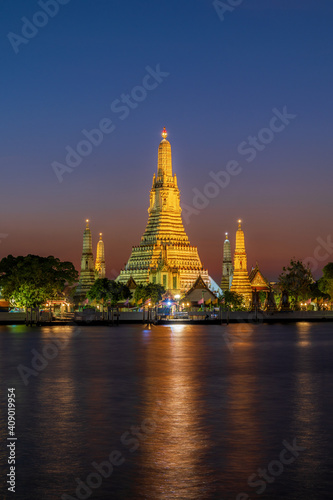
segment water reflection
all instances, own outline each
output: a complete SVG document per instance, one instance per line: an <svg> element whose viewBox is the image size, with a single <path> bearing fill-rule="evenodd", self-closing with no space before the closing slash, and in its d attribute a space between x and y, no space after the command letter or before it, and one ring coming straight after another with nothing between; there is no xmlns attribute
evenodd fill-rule
<svg viewBox="0 0 333 500"><path fill-rule="evenodd" d="M207 436L203 423L205 409L203 405L202 382L200 376L200 369L202 352L189 336L183 336L184 326L178 325L171 328L164 328L154 332L148 347L145 361L146 365L143 415L154 419L156 426L155 432L147 438L140 459L143 472L138 479L134 497L152 499L166 498L183 499L206 498L210 490L210 472L205 460L205 453L211 444Z"/></svg>
<svg viewBox="0 0 333 500"><path fill-rule="evenodd" d="M333 389L333 349L332 328L330 324L274 325L185 326L143 328L139 325L114 328L86 327L76 336L73 329L46 329L24 328L18 336L11 328L0 330L1 365L0 437L5 438L7 408L4 390L10 385L17 386L17 427L19 434L18 463L18 500L42 498L52 500L66 493L75 496L76 478L85 479L92 470L92 462L105 461L112 449L120 449L126 460L89 498L128 500L174 499L179 500L209 500L234 499L244 490L251 498L256 498L256 489L247 484L249 476L279 457L284 439L308 447L259 497L271 500L309 498L331 498L332 487L331 470L333 442L333 422L330 395ZM54 338L54 331L57 337L70 338L65 348L25 386L17 371L17 364L31 365L31 349L42 352L46 344ZM140 441L140 447L133 453L120 437L134 426L152 429ZM1 471L6 473L6 450L1 449ZM231 334L233 350L229 349L223 335L227 331Z"/></svg>
<svg viewBox="0 0 333 500"><path fill-rule="evenodd" d="M227 368L229 380L227 392L228 396L227 425L227 432L222 443L226 448L226 473L224 479L223 491L231 493L235 491L235 485L239 485L239 492L248 491L247 478L261 465L265 462L263 453L264 447L263 419L260 398L260 394L258 390L259 381L258 368L260 364L260 359L256 350L255 326L245 324L235 324L231 330L235 339L233 352L227 359Z"/></svg>
<svg viewBox="0 0 333 500"><path fill-rule="evenodd" d="M294 410L294 436L297 440L298 444L306 448L297 461L295 479L304 484L310 486L314 479L320 466L320 456L322 452L321 447L325 445L325 438L321 443L317 441L320 434L319 419L320 415L319 398L321 377L317 372L315 364L315 346L312 345L311 330L311 323L302 322L297 324L297 330L298 340L297 345L295 391Z"/></svg>

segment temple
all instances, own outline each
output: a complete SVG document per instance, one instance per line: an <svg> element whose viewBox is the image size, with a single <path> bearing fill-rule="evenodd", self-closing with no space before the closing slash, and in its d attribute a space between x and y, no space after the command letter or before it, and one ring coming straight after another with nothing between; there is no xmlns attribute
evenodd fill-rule
<svg viewBox="0 0 333 500"><path fill-rule="evenodd" d="M218 303L216 294L213 293L212 290L207 287L206 283L202 279L200 275L194 283L190 289L186 292L184 296L181 300L181 304L186 307L197 307L211 304L213 302Z"/></svg>
<svg viewBox="0 0 333 500"><path fill-rule="evenodd" d="M95 266L95 272L98 278L105 278L106 269L105 262L104 242L102 240L102 233L99 233L99 238L100 236L97 246L97 248Z"/></svg>
<svg viewBox="0 0 333 500"><path fill-rule="evenodd" d="M76 289L75 293L75 297L79 299L85 296L94 283L95 281L95 273L93 257L92 248L92 239L91 232L89 226L89 220L86 220L86 227L83 236L83 247L81 261L81 269L79 279L79 283Z"/></svg>
<svg viewBox="0 0 333 500"><path fill-rule="evenodd" d="M263 275L259 268L258 263L256 263L256 265L251 271L249 275L249 279L252 289L258 291L267 292L267 293L271 290L271 286L270 284Z"/></svg>
<svg viewBox="0 0 333 500"><path fill-rule="evenodd" d="M148 210L149 217L145 231L141 239L140 245L133 247L129 260L117 279L125 284L132 277L138 285L150 282L162 285L173 294L183 292L191 288L196 279L201 276L206 285L212 284L207 271L203 267L199 257L197 247L191 246L183 226L180 203L180 192L178 187L176 174L172 173L172 161L171 146L167 138L167 133L164 127L161 141L158 150L158 156L157 175L153 174L152 187L150 193L150 204Z"/></svg>
<svg viewBox="0 0 333 500"><path fill-rule="evenodd" d="M234 270L232 282L231 291L236 292L240 294L244 297L244 301L246 306L250 304L252 297L252 288L249 279L247 268L247 256L245 248L245 242L244 233L241 227L241 219L238 222L238 229L236 233L236 244L234 256Z"/></svg>
<svg viewBox="0 0 333 500"><path fill-rule="evenodd" d="M221 289L224 291L229 290L231 286L233 275L233 269L231 253L231 247L230 242L228 238L228 233L225 233L225 238L223 250L223 265L222 270Z"/></svg>

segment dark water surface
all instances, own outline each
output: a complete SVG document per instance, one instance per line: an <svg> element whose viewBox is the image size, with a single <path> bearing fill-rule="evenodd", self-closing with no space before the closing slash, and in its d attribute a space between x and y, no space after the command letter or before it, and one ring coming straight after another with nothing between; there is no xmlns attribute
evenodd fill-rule
<svg viewBox="0 0 333 500"><path fill-rule="evenodd" d="M211 499L333 499L333 324L316 324L300 323L291 325L165 326L146 328L142 326L28 328L24 326L0 326L1 383L0 406L0 430L1 498L44 500L65 498L206 500ZM7 387L16 387L17 484L15 494L7 492ZM35 371L26 374L25 385L18 371L19 364ZM103 478L93 465L110 460L110 454L114 464L112 472L110 462L102 466ZM47 367L41 356L43 351L49 357ZM302 450L289 451L293 443Z"/></svg>

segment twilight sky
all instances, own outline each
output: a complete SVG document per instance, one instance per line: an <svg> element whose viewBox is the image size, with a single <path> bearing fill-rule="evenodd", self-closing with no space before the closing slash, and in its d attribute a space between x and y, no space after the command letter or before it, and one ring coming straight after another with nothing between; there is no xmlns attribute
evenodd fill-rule
<svg viewBox="0 0 333 500"><path fill-rule="evenodd" d="M2 58L1 107L0 257L33 253L72 261L79 268L85 218L91 219L94 251L100 231L106 244L107 276L114 277L128 260L132 245L138 245L145 228L152 177L157 165L157 151L163 125L167 128L173 152L173 169L177 174L184 213L192 206L196 212L187 216L184 224L192 245L197 245L202 262L216 281L220 281L224 232L229 231L233 251L238 217L243 219L249 268L257 261L268 279L274 280L292 257L301 258L312 257L320 269L333 258L333 249L317 249L332 238L333 76L333 1L326 0L244 0L227 11L218 13L210 0L178 1L52 0L48 1L1 1L0 40ZM105 132L92 136L95 145L79 144L91 130L101 126ZM84 156L66 159L67 147L80 150ZM68 171L56 174L52 166L56 162L63 164ZM215 172L223 180L220 187L212 179ZM233 175L226 181L226 171L234 165Z"/></svg>

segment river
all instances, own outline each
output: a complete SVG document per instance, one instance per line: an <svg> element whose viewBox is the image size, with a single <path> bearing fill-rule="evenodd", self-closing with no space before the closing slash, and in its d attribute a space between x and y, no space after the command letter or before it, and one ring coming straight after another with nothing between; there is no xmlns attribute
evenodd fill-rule
<svg viewBox="0 0 333 500"><path fill-rule="evenodd" d="M0 408L0 429L1 499L46 500L79 498L129 500L183 500L314 499L333 499L333 323L302 323L294 324L259 325L237 324L218 326L185 325L159 326L124 325L119 327L52 327L0 326L1 385ZM7 388L15 388L15 495L7 489L8 460Z"/></svg>

